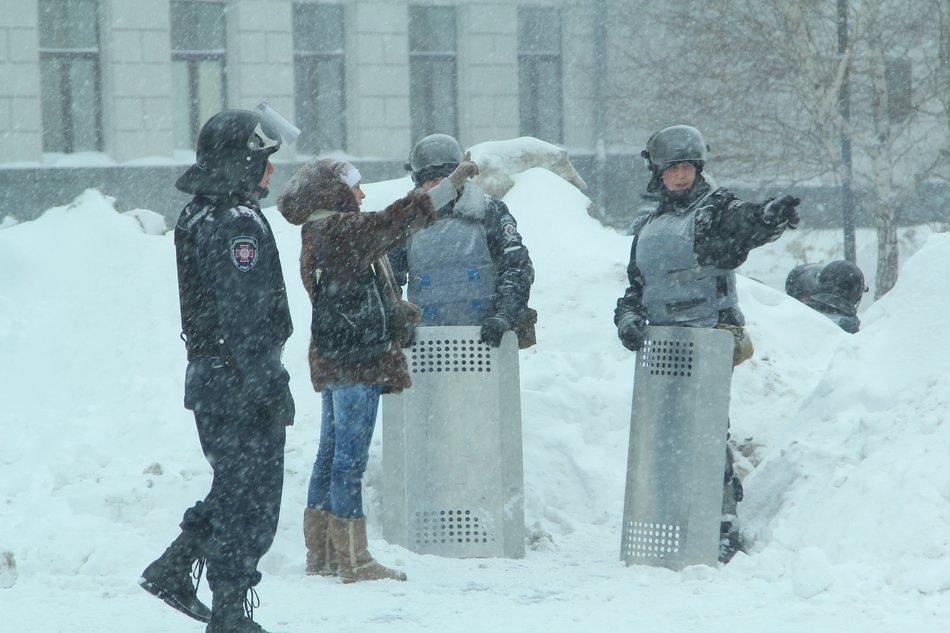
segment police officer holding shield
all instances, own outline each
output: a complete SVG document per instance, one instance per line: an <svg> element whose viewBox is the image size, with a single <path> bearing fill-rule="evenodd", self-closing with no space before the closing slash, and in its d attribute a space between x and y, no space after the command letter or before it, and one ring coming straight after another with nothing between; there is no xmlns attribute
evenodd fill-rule
<svg viewBox="0 0 950 633"><path fill-rule="evenodd" d="M538 314L527 306L534 275L533 266L514 219L504 202L489 196L471 181L456 199L441 209L439 221L414 235L389 255L397 281L408 288L408 300L422 308L421 326L481 326L481 340L493 347L498 347L505 332L515 330L522 348L534 344L534 324ZM418 141L411 151L406 167L416 185L426 192L436 186L466 159L458 140L446 134L432 134Z"/></svg>
<svg viewBox="0 0 950 633"><path fill-rule="evenodd" d="M798 227L799 218L796 208L801 200L787 195L759 204L744 202L726 188L714 188L703 174L708 148L699 131L692 126L674 125L662 129L651 136L642 155L651 173L648 192L659 194L660 200L656 209L637 218L632 227L633 239L627 271L629 286L617 303L615 318L620 341L633 352L643 346L646 325L718 328L731 331L735 341L733 364L737 365L752 356L752 344L744 329L744 318L738 306L734 269L744 262L752 249L776 240L786 229ZM733 456L729 450L724 480L723 517L721 528L720 560L727 562L742 545L734 523L737 502L743 497L741 484L733 469Z"/></svg>
<svg viewBox="0 0 950 633"><path fill-rule="evenodd" d="M201 447L214 471L209 494L184 513L179 536L143 573L139 585L186 615L208 624L207 633L260 633L264 630L252 620L256 597L253 588L261 578L256 564L271 545L276 531L282 493L285 429L294 422L294 402L288 386L289 377L281 362L282 347L293 330L274 234L257 201L265 196L273 167L268 159L285 143L293 143L299 131L264 103L254 110L226 110L207 120L198 137L196 163L179 178L175 187L195 196L182 212L175 230L182 327L188 358L185 387L185 407L194 412ZM191 570L195 563L198 579L205 560L213 601L211 610L198 600Z"/></svg>

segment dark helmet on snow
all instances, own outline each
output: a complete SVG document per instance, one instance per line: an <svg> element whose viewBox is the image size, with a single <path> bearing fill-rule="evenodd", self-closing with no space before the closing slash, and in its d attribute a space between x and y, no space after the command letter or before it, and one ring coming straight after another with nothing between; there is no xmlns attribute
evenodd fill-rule
<svg viewBox="0 0 950 633"><path fill-rule="evenodd" d="M283 142L293 143L300 131L264 103L253 110L225 110L214 115L204 124L199 133L196 150L196 163L177 180L176 187L181 191L192 194L215 195L248 195L256 192L261 198L268 192L258 188L270 156L279 150Z"/></svg>
<svg viewBox="0 0 950 633"><path fill-rule="evenodd" d="M816 294L818 287L818 275L822 269L822 264L804 264L797 266L791 270L787 277L785 285L785 290L787 295L797 300L801 301Z"/></svg>
<svg viewBox="0 0 950 633"><path fill-rule="evenodd" d="M410 171L414 184L419 185L433 179L447 176L462 162L464 154L461 146L455 138L446 134L432 134L421 139L414 145L404 166L406 170Z"/></svg>
<svg viewBox="0 0 950 633"><path fill-rule="evenodd" d="M678 163L689 162L694 164L698 170L702 170L707 157L708 147L701 134L696 128L686 125L672 125L664 128L656 132L648 139L646 147L640 154L653 175L660 175L668 167Z"/></svg>
<svg viewBox="0 0 950 633"><path fill-rule="evenodd" d="M844 260L837 260L827 264L819 273L817 277L817 295L830 295L838 298L855 309L867 290L863 273L856 265Z"/></svg>

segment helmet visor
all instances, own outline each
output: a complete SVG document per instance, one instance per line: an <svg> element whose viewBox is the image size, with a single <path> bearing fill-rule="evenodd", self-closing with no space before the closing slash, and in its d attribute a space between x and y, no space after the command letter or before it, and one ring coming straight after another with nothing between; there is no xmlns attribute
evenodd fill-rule
<svg viewBox="0 0 950 633"><path fill-rule="evenodd" d="M300 134L300 129L286 119L275 110L265 101L260 103L254 110L261 115L261 120L263 125L276 131L280 136L280 141L285 144L290 145L294 143Z"/></svg>

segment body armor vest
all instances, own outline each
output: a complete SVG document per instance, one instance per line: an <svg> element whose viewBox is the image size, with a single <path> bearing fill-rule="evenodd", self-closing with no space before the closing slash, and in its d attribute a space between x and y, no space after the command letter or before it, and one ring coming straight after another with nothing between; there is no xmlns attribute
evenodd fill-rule
<svg viewBox="0 0 950 633"><path fill-rule="evenodd" d="M455 204L453 214L414 234L408 246L409 279L408 284L408 300L422 308L421 326L449 325L456 326L477 325L494 313L497 276L496 268L489 251L485 223L488 207L488 199L482 190L469 182L462 196Z"/></svg>
<svg viewBox="0 0 950 633"><path fill-rule="evenodd" d="M718 323L720 311L738 306L734 272L711 265L701 265L694 251L695 229L695 210L678 214L673 212L663 213L648 221L641 229L637 238L636 253L636 264L644 279L643 302L650 325L679 325L701 327L712 327Z"/></svg>

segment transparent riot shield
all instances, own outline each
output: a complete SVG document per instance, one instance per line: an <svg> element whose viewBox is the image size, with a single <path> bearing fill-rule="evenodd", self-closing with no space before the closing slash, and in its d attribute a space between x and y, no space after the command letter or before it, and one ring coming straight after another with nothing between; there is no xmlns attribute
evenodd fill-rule
<svg viewBox="0 0 950 633"><path fill-rule="evenodd" d="M519 558L524 556L523 472L518 351L516 335L506 332L500 348L494 349L481 342L479 327L417 327L414 344L407 352L413 386L402 393L382 397L384 496L384 535L387 540L418 553L455 557L502 557Z"/></svg>
<svg viewBox="0 0 950 633"><path fill-rule="evenodd" d="M628 564L645 564L678 570L693 564L717 565L734 338L730 332L706 328L664 327L650 326L642 349L637 353L620 558Z"/></svg>

